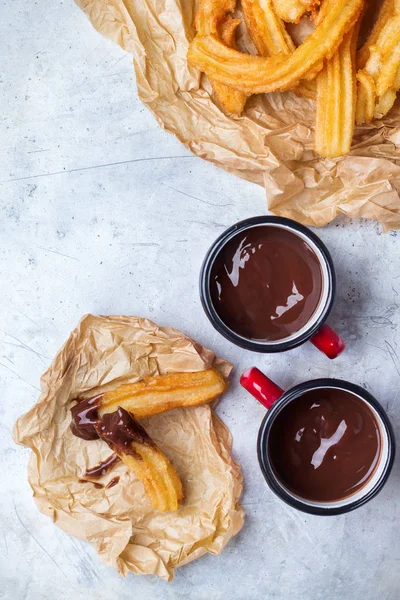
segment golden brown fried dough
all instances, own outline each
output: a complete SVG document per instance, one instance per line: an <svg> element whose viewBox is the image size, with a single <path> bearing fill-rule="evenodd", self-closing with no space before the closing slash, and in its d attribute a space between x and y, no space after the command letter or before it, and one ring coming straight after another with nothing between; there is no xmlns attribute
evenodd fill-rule
<svg viewBox="0 0 400 600"><path fill-rule="evenodd" d="M214 80L210 80L213 89L217 100L224 112L235 115L239 115L243 112L248 96L242 92L236 89ZM235 37L237 28L240 23L240 20L227 16L218 29L221 41L227 46L232 48L236 48L236 44Z"/></svg>
<svg viewBox="0 0 400 600"><path fill-rule="evenodd" d="M356 91L356 45L358 34L358 25L351 31L347 33L339 48L332 58L325 63L324 67L317 78L317 99L315 141L315 149L321 156L333 158L346 154L350 149L354 130Z"/></svg>
<svg viewBox="0 0 400 600"><path fill-rule="evenodd" d="M276 13L271 0L242 0L242 8L244 20L249 34L260 55L265 57L272 56L281 52L285 54L289 54L294 51L295 47L291 38L287 32L284 24L282 20Z"/></svg>
<svg viewBox="0 0 400 600"><path fill-rule="evenodd" d="M142 483L154 509L162 511L176 511L183 497L182 485L176 470L163 452L158 448L145 431L127 411L119 407L115 412L104 415L99 421L96 427L99 437L107 442L110 447L115 453L128 467Z"/></svg>
<svg viewBox="0 0 400 600"><path fill-rule="evenodd" d="M235 35L236 29L241 21L234 19L229 15L235 10L236 4L236 0L205 0L201 0L197 10L194 24L197 32L201 35L214 34L218 36L227 47L236 48ZM214 91L216 99L218 103L224 112L235 115L239 115L243 112L247 99L247 95L231 86L226 85L210 78L210 82Z"/></svg>
<svg viewBox="0 0 400 600"><path fill-rule="evenodd" d="M364 70L359 70L357 73L358 89L357 93L356 112L356 122L358 126L365 122L369 122L373 119L374 115L376 94L376 90L374 78Z"/></svg>
<svg viewBox="0 0 400 600"><path fill-rule="evenodd" d="M199 372L175 373L147 378L137 383L122 385L111 391L105 393L99 398L98 411L100 415L115 411L117 407L121 407L133 414L137 420L180 407L196 406L213 400L227 389L228 384L222 375L213 368Z"/></svg>
<svg viewBox="0 0 400 600"><path fill-rule="evenodd" d="M317 100L316 135L315 150L323 156L335 158L350 151L354 123L361 124L383 116L392 108L400 87L400 0L384 0L375 23L368 38L355 57L354 45L364 6L364 0L242 0L242 13L249 34L258 52L258 56L237 51L233 39L222 36L221 31L225 21L231 29L237 27L237 20L230 17L234 10L236 0L202 0L196 20L198 34L189 46L188 60L208 76L224 110L239 114L245 98L253 94L290 90L299 96ZM306 12L315 25L315 29L294 43L286 28L285 22L297 23Z"/></svg>
<svg viewBox="0 0 400 600"><path fill-rule="evenodd" d="M395 0L384 0L379 11L378 17L375 22L373 27L368 37L362 47L357 51L357 65L359 69L363 69L368 61L370 54L370 47L376 45L381 32L383 28L391 17L395 14Z"/></svg>
<svg viewBox="0 0 400 600"><path fill-rule="evenodd" d="M241 90L246 93L258 93L289 89L298 83L301 79L306 78L308 72L322 66L321 61L325 58L331 58L342 41L345 34L352 29L359 17L363 4L363 0L325 0L326 10L326 15L316 28L294 52L287 56L279 55L267 58L247 55L228 48L213 35L205 36L196 36L189 48L188 57L189 61L203 71L210 77Z"/></svg>
<svg viewBox="0 0 400 600"><path fill-rule="evenodd" d="M357 115L357 123L370 122L375 116L380 117L386 114L392 107L399 89L400 69L400 15L397 6L393 0L393 4L385 3L379 15L377 23L367 43L369 45L363 47L359 63L364 61L365 56L368 56L364 68L359 70L357 74L358 86Z"/></svg>
<svg viewBox="0 0 400 600"><path fill-rule="evenodd" d="M232 14L236 7L236 0L201 0L196 11L194 25L197 32L201 35L205 35L218 34L218 28L225 19L228 14Z"/></svg>

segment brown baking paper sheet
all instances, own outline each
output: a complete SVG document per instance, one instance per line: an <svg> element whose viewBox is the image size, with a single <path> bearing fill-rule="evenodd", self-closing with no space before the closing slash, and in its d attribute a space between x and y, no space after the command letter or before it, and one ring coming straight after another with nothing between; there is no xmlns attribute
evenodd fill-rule
<svg viewBox="0 0 400 600"><path fill-rule="evenodd" d="M133 55L139 97L152 112L161 126L173 134L194 153L228 171L265 187L269 210L278 215L292 218L307 225L323 226L341 213L349 217L374 219L381 222L384 230L400 228L400 106L399 101L386 118L356 130L352 152L342 159L320 159L313 150L315 106L313 101L299 98L289 92L254 96L249 100L243 117L234 118L224 115L214 101L208 81L196 69L188 67L186 57L188 46L194 35L193 22L195 0L89 0L75 0L76 4L83 9L96 29ZM248 40L242 39L242 45L249 46Z"/></svg>
<svg viewBox="0 0 400 600"><path fill-rule="evenodd" d="M82 319L41 379L41 395L36 405L16 422L14 433L15 441L33 449L28 468L28 477L38 509L52 518L55 524L68 533L93 545L103 561L124 576L130 571L139 574L155 574L171 582L176 567L194 560L207 552L218 554L243 525L244 513L238 502L242 489L242 478L239 466L230 458L231 438L227 429L208 405L170 411L141 421L148 433L173 462L183 483L185 500L178 511L164 513L153 510L145 495L142 483L120 462L98 481L106 485L116 475L120 475L120 483L108 489L96 489L92 483L79 483L85 471L110 455L110 448L102 440L86 441L72 435L70 428L72 398L104 391L122 383L134 382L146 376L175 372L204 370L212 365L228 377L232 366L176 330L160 327L148 320L134 317L97 317L89 315Z"/></svg>

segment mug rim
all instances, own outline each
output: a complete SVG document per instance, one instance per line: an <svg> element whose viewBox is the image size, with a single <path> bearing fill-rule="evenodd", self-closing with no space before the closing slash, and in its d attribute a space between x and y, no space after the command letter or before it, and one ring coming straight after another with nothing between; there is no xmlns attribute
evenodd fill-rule
<svg viewBox="0 0 400 600"><path fill-rule="evenodd" d="M242 348L261 353L274 353L286 351L297 347L309 340L321 327L326 321L332 308L336 292L336 276L332 259L328 249L319 237L308 228L291 219L267 215L261 215L242 220L228 228L215 240L207 252L200 271L200 297L203 308L209 320L215 329L229 341ZM210 284L211 270L218 255L227 242L239 233L257 225L271 225L283 226L291 230L295 233L299 233L312 242L319 250L323 258L326 267L328 288L325 304L318 318L311 323L310 327L306 328L300 335L288 340L270 342L266 341L253 341L238 334L228 327L218 314L211 299Z"/></svg>
<svg viewBox="0 0 400 600"><path fill-rule="evenodd" d="M331 515L337 515L347 513L365 504L373 498L381 491L389 476L394 462L396 451L396 445L393 427L386 412L378 401L366 390L360 386L344 380L332 378L321 378L304 382L294 386L283 393L267 412L260 426L257 441L257 452L259 464L264 477L271 490L282 500L289 505L303 512L320 516ZM360 397L376 411L382 422L387 437L388 449L387 455L381 476L368 493L342 506L329 507L329 503L325 506L311 506L306 499L302 501L299 497L293 495L282 486L274 472L267 451L267 439L277 413L286 405L300 396L305 392L319 388L334 388L344 390Z"/></svg>

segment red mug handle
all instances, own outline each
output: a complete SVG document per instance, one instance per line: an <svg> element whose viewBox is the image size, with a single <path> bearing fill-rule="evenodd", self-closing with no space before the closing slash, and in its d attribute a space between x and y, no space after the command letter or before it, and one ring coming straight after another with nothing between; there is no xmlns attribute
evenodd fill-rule
<svg viewBox="0 0 400 600"><path fill-rule="evenodd" d="M335 359L338 355L342 353L346 346L345 342L332 328L325 324L324 324L310 340L316 348L317 348L326 355L329 359Z"/></svg>
<svg viewBox="0 0 400 600"><path fill-rule="evenodd" d="M241 385L259 401L265 408L269 409L275 401L281 397L284 391L256 367L252 367L245 371L241 376L240 381Z"/></svg>

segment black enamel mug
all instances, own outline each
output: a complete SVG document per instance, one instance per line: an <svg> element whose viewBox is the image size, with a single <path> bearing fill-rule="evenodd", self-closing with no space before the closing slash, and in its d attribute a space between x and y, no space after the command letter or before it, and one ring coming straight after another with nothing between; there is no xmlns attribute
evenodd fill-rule
<svg viewBox="0 0 400 600"><path fill-rule="evenodd" d="M304 512L317 515L336 515L346 513L360 507L377 495L386 483L393 465L395 454L395 436L389 418L380 404L371 394L361 387L352 383L337 379L318 379L305 382L295 386L285 392L258 369L254 367L243 373L240 381L243 387L249 392L269 410L260 425L257 444L258 460L266 482L274 493L289 505ZM278 417L291 403L295 403L308 392L315 391L322 396L326 390L337 390L353 396L364 404L366 409L371 413L379 431L379 452L374 469L363 485L354 492L333 501L316 501L300 495L287 485L274 465L271 455L271 444Z"/></svg>
<svg viewBox="0 0 400 600"><path fill-rule="evenodd" d="M336 288L336 280L334 267L329 251L320 239L309 229L289 219L271 216L259 216L242 221L229 228L213 243L204 260L200 275L200 292L201 300L205 313L216 330L227 339L236 345L255 352L270 353L283 352L301 345L309 340L322 352L331 359L335 358L345 349L345 343L340 336L329 327L326 323L334 301ZM299 330L290 335L278 340L259 340L246 337L237 332L224 321L214 304L211 291L212 276L213 266L223 250L235 237L247 233L250 229L259 227L274 228L280 228L290 232L299 238L310 248L317 258L322 274L322 289L318 305L314 313L305 325Z"/></svg>

